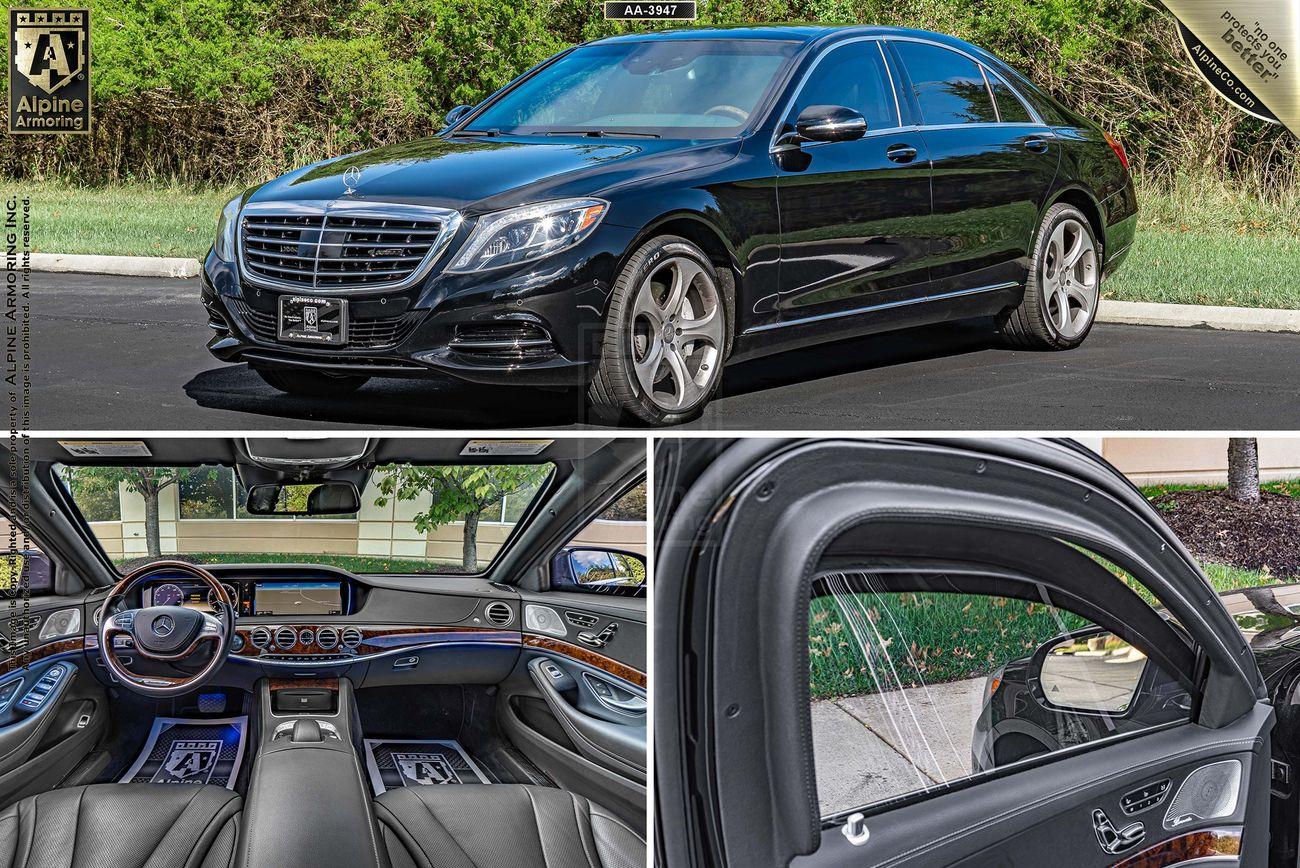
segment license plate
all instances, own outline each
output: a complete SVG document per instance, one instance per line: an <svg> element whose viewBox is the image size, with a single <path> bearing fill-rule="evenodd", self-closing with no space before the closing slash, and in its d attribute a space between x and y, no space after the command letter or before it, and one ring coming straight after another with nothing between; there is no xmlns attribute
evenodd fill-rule
<svg viewBox="0 0 1300 868"><path fill-rule="evenodd" d="M340 346L347 343L347 300L341 299L307 296L294 296L284 295L279 297L278 320L278 337L282 341L329 346Z"/></svg>

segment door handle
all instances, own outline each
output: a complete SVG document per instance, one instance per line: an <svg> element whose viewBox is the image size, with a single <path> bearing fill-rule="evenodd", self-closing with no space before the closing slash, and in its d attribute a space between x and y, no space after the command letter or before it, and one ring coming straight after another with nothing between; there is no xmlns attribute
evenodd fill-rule
<svg viewBox="0 0 1300 868"><path fill-rule="evenodd" d="M1024 140L1022 144L1028 150L1038 153L1046 153L1049 147L1047 140L1041 138L1033 137Z"/></svg>
<svg viewBox="0 0 1300 868"><path fill-rule="evenodd" d="M1145 836L1144 824L1140 822L1132 823L1117 831L1111 821L1103 810L1099 808L1093 811L1093 820L1094 830L1099 844L1106 854L1115 855L1131 848L1139 843Z"/></svg>
<svg viewBox="0 0 1300 868"><path fill-rule="evenodd" d="M611 622L598 634L588 631L578 632L577 639L584 644L593 648L601 648L608 644L617 631L619 625L615 622Z"/></svg>
<svg viewBox="0 0 1300 868"><path fill-rule="evenodd" d="M916 158L918 152L916 148L905 144L897 144L889 147L886 151L886 157L892 161L905 164L910 162Z"/></svg>

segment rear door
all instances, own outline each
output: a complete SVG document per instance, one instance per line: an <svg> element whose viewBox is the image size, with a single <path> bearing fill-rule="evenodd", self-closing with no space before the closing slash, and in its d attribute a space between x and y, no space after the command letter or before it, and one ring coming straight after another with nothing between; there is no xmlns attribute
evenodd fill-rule
<svg viewBox="0 0 1300 868"><path fill-rule="evenodd" d="M1030 865L1113 866L1219 859L1215 864L1268 865L1272 707L1243 636L1191 559L1139 493L1095 457L1064 443L1005 439L990 441L760 441L735 443L704 462L681 445L679 467L703 466L683 494L657 549L658 611L692 613L657 632L657 755L662 843L669 864L844 866Z"/></svg>
<svg viewBox="0 0 1300 868"><path fill-rule="evenodd" d="M581 792L614 810L643 834L645 826L648 704L647 700L646 507L644 479L639 479L590 520L550 557L537 588L520 590L523 613L523 649L516 672L506 684L499 714L512 740L531 760L560 784Z"/></svg>
<svg viewBox="0 0 1300 868"><path fill-rule="evenodd" d="M925 143L931 160L934 221L942 242L934 251L930 269L931 291L937 294L1024 282L1027 259L1042 208L1057 170L1061 149L1052 132L997 74L973 58L954 49L919 40L898 38L889 41L904 79L903 98L912 104L923 125L919 134Z"/></svg>

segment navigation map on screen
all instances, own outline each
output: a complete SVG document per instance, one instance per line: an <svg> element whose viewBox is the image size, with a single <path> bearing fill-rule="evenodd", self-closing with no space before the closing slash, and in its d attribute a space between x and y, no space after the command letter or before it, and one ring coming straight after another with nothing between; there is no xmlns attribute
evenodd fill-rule
<svg viewBox="0 0 1300 868"><path fill-rule="evenodd" d="M302 615L343 615L341 588L340 582L274 582L276 583L257 583L255 595L255 614L271 616Z"/></svg>

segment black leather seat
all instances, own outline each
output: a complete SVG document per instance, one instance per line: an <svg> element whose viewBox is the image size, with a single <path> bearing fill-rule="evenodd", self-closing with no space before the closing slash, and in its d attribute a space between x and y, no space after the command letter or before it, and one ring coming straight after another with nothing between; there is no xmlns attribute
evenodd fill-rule
<svg viewBox="0 0 1300 868"><path fill-rule="evenodd" d="M537 786L492 784L412 787L387 791L376 800L376 812L394 868L616 868L645 868L646 844L640 835L606 810L568 791Z"/></svg>
<svg viewBox="0 0 1300 868"><path fill-rule="evenodd" d="M217 786L142 784L102 784L54 790L26 798L0 812L0 868L146 868L227 868L233 859L241 800L237 794Z"/></svg>

